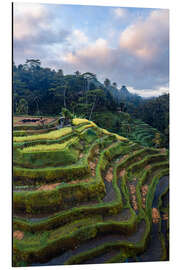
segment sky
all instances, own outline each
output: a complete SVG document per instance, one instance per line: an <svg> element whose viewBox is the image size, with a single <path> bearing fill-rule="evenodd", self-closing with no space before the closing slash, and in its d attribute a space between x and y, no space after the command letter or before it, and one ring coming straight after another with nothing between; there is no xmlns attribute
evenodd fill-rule
<svg viewBox="0 0 180 270"><path fill-rule="evenodd" d="M49 67L57 70L62 68L65 74L73 74L77 69L81 72L91 72L96 74L98 79L102 82L108 77L112 83L115 81L120 89L122 85L126 85L129 91L145 97L160 95L169 91L169 11L165 9L128 8L114 7L49 4L42 4L14 3L13 15L13 49L14 61L16 65L25 63L26 59L40 59L43 67Z"/></svg>

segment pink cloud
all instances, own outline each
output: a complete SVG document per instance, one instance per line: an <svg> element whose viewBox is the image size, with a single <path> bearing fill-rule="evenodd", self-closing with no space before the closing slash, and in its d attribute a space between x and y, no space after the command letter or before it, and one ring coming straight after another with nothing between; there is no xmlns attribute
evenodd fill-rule
<svg viewBox="0 0 180 270"><path fill-rule="evenodd" d="M163 44L168 42L169 36L169 14L168 10L157 10L152 12L148 18L144 21L139 21L125 29L120 36L120 48L124 49L136 56L140 58L146 59L148 60L157 55L159 51L163 49Z"/></svg>
<svg viewBox="0 0 180 270"><path fill-rule="evenodd" d="M41 26L48 27L48 25L49 24L45 23L45 20L48 15L48 11L43 5L39 4L31 4L15 3L14 6L14 38L18 40L21 40L29 36L35 36L37 35L39 30L37 26ZM44 18L44 23L43 21Z"/></svg>
<svg viewBox="0 0 180 270"><path fill-rule="evenodd" d="M97 68L97 66L100 66L101 67L102 65L107 64L107 59L109 55L110 51L110 50L108 47L107 41L103 39L100 38L96 40L95 43L90 44L84 48L77 51L76 54L70 53L64 56L63 61L67 62L68 63L73 64L76 66L83 66L83 62L86 67L88 59L92 63L93 61Z"/></svg>

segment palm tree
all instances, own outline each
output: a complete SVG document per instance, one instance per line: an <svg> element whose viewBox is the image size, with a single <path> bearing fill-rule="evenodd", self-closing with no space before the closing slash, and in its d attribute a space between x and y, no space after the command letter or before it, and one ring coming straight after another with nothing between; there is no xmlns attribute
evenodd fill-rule
<svg viewBox="0 0 180 270"><path fill-rule="evenodd" d="M78 77L80 74L81 73L77 70L75 73L76 76Z"/></svg>
<svg viewBox="0 0 180 270"><path fill-rule="evenodd" d="M104 84L106 87L110 86L111 83L109 79L107 77L104 82Z"/></svg>
<svg viewBox="0 0 180 270"><path fill-rule="evenodd" d="M59 69L57 73L59 75L57 76L63 77L64 76L63 71L62 69Z"/></svg>
<svg viewBox="0 0 180 270"><path fill-rule="evenodd" d="M112 84L114 88L117 88L117 83L116 82L112 82L114 83Z"/></svg>

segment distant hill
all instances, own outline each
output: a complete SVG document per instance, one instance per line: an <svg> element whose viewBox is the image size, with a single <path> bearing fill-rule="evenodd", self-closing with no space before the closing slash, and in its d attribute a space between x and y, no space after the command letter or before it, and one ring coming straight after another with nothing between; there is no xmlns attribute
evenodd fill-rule
<svg viewBox="0 0 180 270"><path fill-rule="evenodd" d="M110 112L106 111L108 112L95 112L92 119L97 125L106 129L111 132L114 132L135 142L143 146L154 147L164 147L165 137L164 135L155 128L139 119L133 119L130 114L129 114L125 112Z"/></svg>
<svg viewBox="0 0 180 270"><path fill-rule="evenodd" d="M142 101L142 97L136 94L130 93L125 85L122 85L121 89L120 90L115 86L110 84L108 86L100 82L95 75L93 76L92 77L92 73L87 73L89 72L85 73L84 72L83 76L88 75L88 80L89 88L92 87L103 89L105 92L109 92L113 97L115 102L118 104L122 103L120 102L125 102L125 103L129 102L136 103Z"/></svg>
<svg viewBox="0 0 180 270"><path fill-rule="evenodd" d="M134 94L131 94L126 87L126 86L123 85L120 90L119 93L119 95L120 97L126 99L124 98L128 98L134 96Z"/></svg>
<svg viewBox="0 0 180 270"><path fill-rule="evenodd" d="M142 101L142 98L136 94L130 93L125 85L123 85L120 90L115 87L111 86L108 87L108 89L109 91L119 104L122 102L127 103L137 104Z"/></svg>

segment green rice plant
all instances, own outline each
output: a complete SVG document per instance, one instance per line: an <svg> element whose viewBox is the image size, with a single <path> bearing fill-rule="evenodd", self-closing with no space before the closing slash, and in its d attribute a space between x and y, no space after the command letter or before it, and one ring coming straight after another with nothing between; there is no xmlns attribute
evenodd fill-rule
<svg viewBox="0 0 180 270"><path fill-rule="evenodd" d="M18 137L27 136L27 132L23 130L18 130L20 131L13 131L13 137Z"/></svg>
<svg viewBox="0 0 180 270"><path fill-rule="evenodd" d="M66 179L66 181L70 181L76 177L82 177L89 174L90 170L88 163L89 157L87 156L92 155L92 151L94 147L96 147L97 142L95 140L95 143L91 146L86 155L76 164L64 167L54 167L38 168L34 169L28 168L23 168L18 166L14 166L14 181L22 185L27 184L31 185L41 183L48 183L57 181L61 179ZM107 140L108 144L113 142L110 136L107 139ZM99 140L99 144L103 144L103 140ZM73 152L71 148L70 154L68 156L70 157ZM37 153L36 155L36 161L40 160L41 159L37 159ZM55 152L52 152L52 158L54 154L55 156ZM41 156L41 153L38 153L39 157ZM46 154L48 155L51 153L49 152ZM46 160L46 156L44 156L45 158ZM31 154L28 155L32 155L32 152ZM63 159L63 154L62 157Z"/></svg>
<svg viewBox="0 0 180 270"><path fill-rule="evenodd" d="M150 155L150 154L146 157L138 162L134 163L129 169L132 173L136 172L140 170L144 167L149 164L152 164L158 162L167 160L167 158L166 154L160 154L156 153L158 154Z"/></svg>
<svg viewBox="0 0 180 270"><path fill-rule="evenodd" d="M50 232L43 235L39 234L40 238L37 245L37 239L35 235L29 242L30 236L20 241L16 240L13 242L16 246L17 250L25 260L28 263L39 261L43 261L47 260L49 254L54 255L58 253L62 250L65 250L79 244L83 241L86 241L95 237L99 234L107 232L112 230L122 232L128 234L131 229L132 225L132 220L128 222L100 222L98 221L94 223L81 227L77 231L76 229L68 232L67 234L55 234L54 232L54 237L51 239L48 238ZM33 240L34 237L34 242Z"/></svg>
<svg viewBox="0 0 180 270"><path fill-rule="evenodd" d="M94 125L90 123L91 124L87 123L89 124L85 125L79 127L75 129L77 131L75 132L82 133L84 133L82 132L89 128L94 127Z"/></svg>
<svg viewBox="0 0 180 270"><path fill-rule="evenodd" d="M72 149L67 147L67 148L61 150L51 151L28 152L21 152L19 156L17 158L17 153L13 161L15 166L18 166L26 168L35 169L49 167L47 166L60 167L65 166L77 163L79 154L78 156L79 151L72 148Z"/></svg>
<svg viewBox="0 0 180 270"><path fill-rule="evenodd" d="M141 185L143 185L147 183L148 176L149 177L151 177L151 181L153 177L152 177L153 175L158 173L162 170L164 169L168 169L169 167L169 163L166 159L165 161L155 163L150 166L150 168L149 168L144 171L142 176L140 180Z"/></svg>
<svg viewBox="0 0 180 270"><path fill-rule="evenodd" d="M84 207L84 211L83 208L75 209L73 211L81 213L81 211L82 211L87 214L88 212L89 214L96 213L104 213L102 212L108 213L109 211L112 212L112 208L114 212L116 208L119 211L122 207L122 201L120 192L117 186L117 180L116 175L114 175L113 186L116 191L117 200L111 203L105 203L107 204L102 203L94 206L91 206L91 208L87 207ZM98 180L100 184L99 187L99 188L101 187L102 179L100 172L100 170L103 170L104 166L104 160L102 155L100 156L102 157L101 159L97 166L96 171L97 180L96 181L98 184ZM89 186L89 190L90 194L97 192L97 188L93 189L92 184ZM68 212L72 214L68 217L73 218L73 212L71 211L66 211L68 215ZM61 220L65 221L65 217L62 216L60 220ZM34 225L36 229L38 229L38 225ZM101 192L102 194L102 190L98 190ZM45 222L43 226L46 224ZM60 218L59 216L58 220ZM106 210L109 209L108 211ZM97 186L97 184L95 185ZM120 206L121 204L121 208ZM103 186L102 187L103 189ZM18 194L17 195L18 197ZM116 212L117 214L117 211Z"/></svg>
<svg viewBox="0 0 180 270"><path fill-rule="evenodd" d="M30 141L20 142L15 142L13 143L13 147L20 148L18 149L23 149L25 147L29 147L31 146L42 145L40 144L44 145L57 144L61 144L65 142L70 140L72 138L77 138L77 134L73 133L69 133L71 134L68 134L57 139L46 139Z"/></svg>
<svg viewBox="0 0 180 270"><path fill-rule="evenodd" d="M56 182L62 179L69 181L77 177L82 177L89 174L90 170L89 169L88 164L83 164L82 162L78 164L61 167L50 167L34 169L30 169L18 167L14 167L13 172L13 176L14 182L21 184L36 185L40 183L51 183Z"/></svg>
<svg viewBox="0 0 180 270"><path fill-rule="evenodd" d="M77 143L78 142L78 138L73 138L69 140L64 142L65 143L57 144L58 143L54 144L46 145L47 144L43 145L38 145L26 147L21 150L22 153L26 153L39 152L44 152L55 151L66 150L64 149L74 143Z"/></svg>
<svg viewBox="0 0 180 270"><path fill-rule="evenodd" d="M151 213L151 209L154 196L155 190L157 184L159 179L164 176L169 174L169 169L162 169L158 174L154 176L151 183L149 187L149 192L147 193L146 204L146 210L147 208L146 213L148 214L150 221L152 220Z"/></svg>
<svg viewBox="0 0 180 270"><path fill-rule="evenodd" d="M72 132L72 128L70 127L66 127L55 131L52 131L48 133L35 135L28 136L22 137L15 137L13 138L14 142L22 142L38 140L47 139L57 139L61 137L62 136L64 136Z"/></svg>
<svg viewBox="0 0 180 270"><path fill-rule="evenodd" d="M158 153L158 150L149 148L143 148L141 149L136 151L131 154L119 164L119 171L123 169L124 168L125 168L134 162L136 162L138 158L139 158L139 159L143 157L147 154L151 154Z"/></svg>
<svg viewBox="0 0 180 270"><path fill-rule="evenodd" d="M73 121L73 125L78 126L82 124L87 124L85 125L89 124L95 127L97 127L97 125L92 121L85 119L78 118L74 118Z"/></svg>
<svg viewBox="0 0 180 270"><path fill-rule="evenodd" d="M54 233L54 237L52 239L46 238L46 235L40 237L39 245L35 244L36 242L33 243L33 240L30 244L26 237L21 241L15 240L16 249L23 258L28 263L39 261L43 262L52 256L65 250L76 246L83 242L96 237L97 236L111 231L115 231L125 234L123 235L128 235L132 233L136 227L133 229L132 224L133 226L133 218L132 218L126 222L106 222L98 221L79 228L78 230L72 230L74 231L69 230L69 233L64 235L60 233ZM123 247L123 246L133 248L138 251L143 251L145 247L147 239L147 236L149 232L149 226L147 221L144 234L140 241L137 243L132 243L126 240L122 241L117 241L116 245ZM114 243L107 243L107 245L111 245L111 247L114 247ZM48 232L48 236L49 234L52 232ZM37 241L37 239L34 240Z"/></svg>
<svg viewBox="0 0 180 270"><path fill-rule="evenodd" d="M57 237L61 234L61 235L65 235L69 234L69 232L75 231L84 226L93 225L95 223L104 221L101 215L95 215L91 217L81 218L76 220L64 226L62 226L55 230L51 231L50 232L49 236L49 240L55 239Z"/></svg>
<svg viewBox="0 0 180 270"><path fill-rule="evenodd" d="M90 181L87 183L69 184L65 184L61 185L54 190L50 191L40 191L26 192L22 193L16 192L14 194L14 205L15 209L19 209L24 211L27 209L35 209L36 205L38 209L43 210L42 207L43 207L48 210L50 207L52 211L55 209L55 201L51 203L51 200L45 199L43 201L43 205L41 208L41 202L37 203L37 201L41 196L41 192L44 196L46 193L51 196L58 191L59 195L62 199L60 204L57 200L57 208L65 206L64 205L64 201L68 199L67 198L68 193L69 193L71 198L72 196L75 202L81 199L84 200L101 197L103 195L104 187L103 181L101 177L97 171L97 179ZM96 148L96 144L97 145L108 139L104 138L98 141L98 143L94 144L89 155L88 159L90 159L92 154ZM25 204L22 208L23 202L26 202L26 206ZM28 205L30 205L31 204L30 208ZM79 193L81 193L81 197L80 195ZM78 196L76 195L79 194ZM31 205L33 204L34 206Z"/></svg>
<svg viewBox="0 0 180 270"><path fill-rule="evenodd" d="M51 190L42 190L14 192L14 212L34 214L48 214L42 220L31 221L15 216L13 220L13 229L24 231L24 237L21 241L14 239L13 247L16 256L15 262L22 262L28 265L34 262L44 262L65 251L74 248L84 242L106 234L119 233L125 236L135 235L140 221L144 225L140 240L131 242L127 240L112 242L106 242L102 245L71 257L65 264L80 263L112 249L121 249L122 253L111 259L113 261L134 256L144 251L147 245L151 226L151 207L156 185L160 176L167 173L168 163L167 155L156 149L141 146L128 140L123 140L115 134L105 132L96 126L91 126L88 120L81 122L77 121L72 131L55 139L47 138L36 140L14 142L14 159L15 163L14 172L14 182L18 184L38 185L48 183L60 183L57 187ZM130 203L130 193L127 184L135 175L138 179L136 189L136 193L138 205L138 214L134 211ZM113 199L107 202L103 199L106 191L104 177L111 166L113 170L113 176L111 184L113 189ZM142 210L140 188L150 175L153 181L150 181L146 200L146 208ZM63 160L67 160L65 155L70 156L73 152L77 159L79 151L83 151L83 157L76 164L70 165L69 161L60 167L57 162ZM83 178L90 175L90 162L96 160L95 175L86 182L71 184L70 180ZM52 163L47 168L23 168L22 160L35 166L47 165L49 159ZM125 174L120 178L118 177L121 170L125 170ZM148 143L145 132L141 139ZM77 146L82 140L82 148ZM122 212L121 218L121 212L127 208L129 212ZM42 161L42 164L38 163L38 159ZM148 163L152 167L145 167ZM128 153L124 159L120 159Z"/></svg>
<svg viewBox="0 0 180 270"><path fill-rule="evenodd" d="M96 128L88 128L84 130L83 131L80 136L80 138L84 139L87 143L88 144L92 143L92 142L98 138L98 135L95 129Z"/></svg>
<svg viewBox="0 0 180 270"><path fill-rule="evenodd" d="M60 210L61 209L65 208L66 204L71 206L71 207L75 207L77 202L79 203L83 202L87 202L90 200L98 198L104 194L104 190L101 184L97 182L92 179L90 179L88 183L83 182L75 184L65 184L67 183L62 184L60 183L55 189L51 190L44 191L40 190L30 191L18 192L14 192L13 197L13 206L15 211L26 213L26 212L31 213L38 213L45 212L52 213Z"/></svg>
<svg viewBox="0 0 180 270"><path fill-rule="evenodd" d="M121 141L127 141L128 139L119 135L115 133L112 133L106 130L107 129L99 128L101 131L102 132L105 134L110 134L116 136L117 139Z"/></svg>

